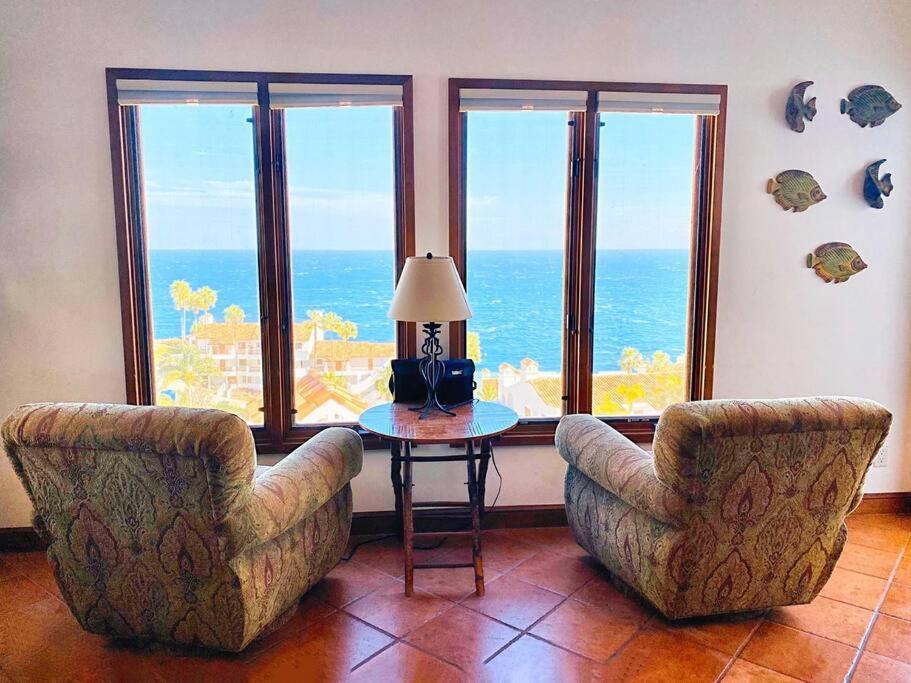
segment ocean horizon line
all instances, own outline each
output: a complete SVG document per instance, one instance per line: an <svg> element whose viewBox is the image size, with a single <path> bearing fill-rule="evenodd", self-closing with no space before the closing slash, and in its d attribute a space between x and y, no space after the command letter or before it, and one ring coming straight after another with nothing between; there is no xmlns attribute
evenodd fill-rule
<svg viewBox="0 0 911 683"><path fill-rule="evenodd" d="M149 248L148 252L232 252L239 253L259 251L255 248L183 248ZM594 250L598 252L656 252L689 251L690 247L652 247L622 248L603 248ZM321 249L299 248L301 249L291 249L291 252L324 253L328 252L337 253L393 253L388 249L335 249L331 248ZM551 249L492 249L474 248L471 252L498 253L553 253L565 251L561 248ZM415 254L420 257L425 254Z"/></svg>

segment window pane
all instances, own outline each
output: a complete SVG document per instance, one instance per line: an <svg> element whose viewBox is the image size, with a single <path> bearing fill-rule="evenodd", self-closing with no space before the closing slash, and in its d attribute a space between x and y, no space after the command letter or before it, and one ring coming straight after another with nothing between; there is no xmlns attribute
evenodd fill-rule
<svg viewBox="0 0 911 683"><path fill-rule="evenodd" d="M623 114L601 114L596 252L592 411L597 415L656 415L671 403L686 400L688 304L693 201L696 116L685 115Z"/></svg>
<svg viewBox="0 0 911 683"><path fill-rule="evenodd" d="M467 290L474 317L468 321L467 355L475 360L479 370L477 396L487 400L498 400L514 408L522 418L558 417L562 412L562 371L564 252L566 216L568 133L568 115L564 112L514 112L471 112L467 114Z"/></svg>
<svg viewBox="0 0 911 683"><path fill-rule="evenodd" d="M392 399L387 388L391 359L396 356L395 323L386 316L394 290L395 235L393 107L322 107L285 110L285 141L292 255L294 373L296 420L299 424L354 422L365 408Z"/></svg>
<svg viewBox="0 0 911 683"><path fill-rule="evenodd" d="M263 397L259 299L252 107L238 105L140 105L140 130L145 222L148 244L156 404L218 408L237 414L251 424L263 424Z"/></svg>

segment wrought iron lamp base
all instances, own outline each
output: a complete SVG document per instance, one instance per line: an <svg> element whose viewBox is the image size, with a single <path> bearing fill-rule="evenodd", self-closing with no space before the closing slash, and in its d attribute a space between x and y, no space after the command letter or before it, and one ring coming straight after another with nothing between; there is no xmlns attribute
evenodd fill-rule
<svg viewBox="0 0 911 683"><path fill-rule="evenodd" d="M419 418L423 419L436 410L450 416L456 415L438 400L437 388L445 372L444 363L439 358L442 353L442 348L439 341L440 323L429 322L422 325L426 335L421 351L425 354L419 365L419 369L425 384L427 395L424 405L410 409L421 412Z"/></svg>

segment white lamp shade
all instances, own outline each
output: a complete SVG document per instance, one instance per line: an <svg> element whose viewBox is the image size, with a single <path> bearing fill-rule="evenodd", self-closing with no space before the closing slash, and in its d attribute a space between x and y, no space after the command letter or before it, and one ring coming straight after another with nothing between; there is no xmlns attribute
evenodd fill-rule
<svg viewBox="0 0 911 683"><path fill-rule="evenodd" d="M415 322L446 322L466 320L472 316L465 291L451 257L408 257L398 282L388 314L389 318L400 321Z"/></svg>

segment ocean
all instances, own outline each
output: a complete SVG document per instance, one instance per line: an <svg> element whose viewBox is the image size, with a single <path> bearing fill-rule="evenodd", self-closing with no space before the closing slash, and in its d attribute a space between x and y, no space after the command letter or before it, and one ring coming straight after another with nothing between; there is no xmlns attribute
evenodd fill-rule
<svg viewBox="0 0 911 683"><path fill-rule="evenodd" d="M468 256L468 296L475 317L468 321L468 330L479 334L482 357L479 367L494 371L504 362L517 366L524 357L533 358L543 371L560 371L562 350L562 251L473 251ZM622 349L631 345L647 356L660 349L675 359L685 351L689 254L687 250L609 250L596 253L594 371L618 370ZM331 311L358 324L358 341L392 341L394 326L386 316L392 294L393 262L388 251L299 251L292 252L294 315L296 321L306 320L308 309ZM259 318L256 252L237 250L151 250L150 255L151 295L155 339L180 336L180 313L174 309L168 290L172 280L185 279L195 288L207 285L219 293L212 314L221 322L224 308L235 303L245 310L249 322Z"/></svg>

